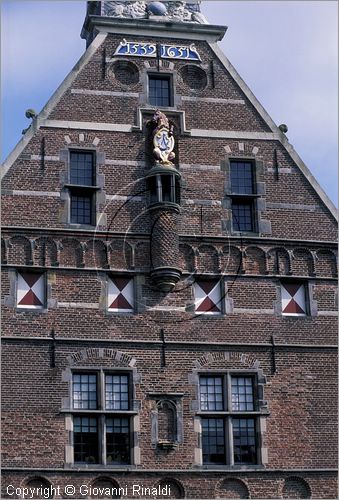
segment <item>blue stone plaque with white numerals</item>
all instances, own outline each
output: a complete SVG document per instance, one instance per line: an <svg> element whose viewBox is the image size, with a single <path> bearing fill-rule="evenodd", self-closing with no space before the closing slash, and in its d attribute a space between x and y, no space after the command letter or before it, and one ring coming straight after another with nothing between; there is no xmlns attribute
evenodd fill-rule
<svg viewBox="0 0 339 500"><path fill-rule="evenodd" d="M149 43L129 42L124 39L119 45L114 54L117 55L147 57L156 57L157 53L157 49L156 44ZM200 61L201 59L193 43L189 46L183 46L165 45L161 44L159 54L161 58L174 59L181 59L195 61Z"/></svg>

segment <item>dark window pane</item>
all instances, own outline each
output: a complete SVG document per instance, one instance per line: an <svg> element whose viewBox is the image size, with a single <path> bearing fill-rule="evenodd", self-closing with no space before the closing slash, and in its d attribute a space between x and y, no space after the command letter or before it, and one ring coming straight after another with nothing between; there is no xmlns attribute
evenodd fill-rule
<svg viewBox="0 0 339 500"><path fill-rule="evenodd" d="M233 436L234 458L234 463L245 463L256 464L256 444L255 419L234 418L232 419L233 429Z"/></svg>
<svg viewBox="0 0 339 500"><path fill-rule="evenodd" d="M130 463L130 443L129 418L107 418L106 423L106 446L107 464L126 464Z"/></svg>
<svg viewBox="0 0 339 500"><path fill-rule="evenodd" d="M232 377L232 411L254 411L253 386L253 382L251 377Z"/></svg>
<svg viewBox="0 0 339 500"><path fill-rule="evenodd" d="M252 162L237 162L231 161L231 188L233 193L248 194L253 194L253 179Z"/></svg>
<svg viewBox="0 0 339 500"><path fill-rule="evenodd" d="M149 76L149 94L150 104L162 107L167 107L171 106L170 89L170 77L161 77Z"/></svg>
<svg viewBox="0 0 339 500"><path fill-rule="evenodd" d="M71 195L71 222L81 224L92 224L92 196L83 196Z"/></svg>
<svg viewBox="0 0 339 500"><path fill-rule="evenodd" d="M128 375L106 375L105 384L105 409L122 410L129 410L129 386Z"/></svg>
<svg viewBox="0 0 339 500"><path fill-rule="evenodd" d="M94 157L93 153L85 152L70 152L70 184L89 185L93 185L94 181Z"/></svg>
<svg viewBox="0 0 339 500"><path fill-rule="evenodd" d="M162 197L163 201L174 202L174 200L172 194L172 184L173 180L172 176L167 175L163 175L161 176L162 184Z"/></svg>
<svg viewBox="0 0 339 500"><path fill-rule="evenodd" d="M74 462L98 463L98 440L97 419L94 417L74 417L73 425L74 427Z"/></svg>
<svg viewBox="0 0 339 500"><path fill-rule="evenodd" d="M73 374L73 408L78 409L97 409L97 382L95 374Z"/></svg>
<svg viewBox="0 0 339 500"><path fill-rule="evenodd" d="M223 411L223 386L221 377L200 377L200 406L202 411Z"/></svg>
<svg viewBox="0 0 339 500"><path fill-rule="evenodd" d="M253 206L252 201L247 202L243 201L240 202L233 200L232 205L232 210L233 230L238 231L248 231L250 232L254 230L253 217Z"/></svg>
<svg viewBox="0 0 339 500"><path fill-rule="evenodd" d="M157 193L158 195L157 188L156 176L152 177L151 176L148 180L148 186L150 193L150 202L152 203L156 203L158 200L159 202L158 198Z"/></svg>
<svg viewBox="0 0 339 500"><path fill-rule="evenodd" d="M209 418L207 419L202 419L202 439L203 461L205 463L223 464L226 463L225 450L225 442L224 419L219 419Z"/></svg>

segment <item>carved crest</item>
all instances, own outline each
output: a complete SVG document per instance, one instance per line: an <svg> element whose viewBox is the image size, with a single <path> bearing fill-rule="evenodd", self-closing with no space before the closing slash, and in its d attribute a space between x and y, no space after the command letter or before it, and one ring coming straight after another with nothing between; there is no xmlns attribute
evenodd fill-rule
<svg viewBox="0 0 339 500"><path fill-rule="evenodd" d="M172 161L175 157L175 153L173 151L175 143L173 135L173 131L174 127L170 122L164 113L157 109L151 121L155 127L153 131L153 152L154 156L159 164L164 165L173 165Z"/></svg>

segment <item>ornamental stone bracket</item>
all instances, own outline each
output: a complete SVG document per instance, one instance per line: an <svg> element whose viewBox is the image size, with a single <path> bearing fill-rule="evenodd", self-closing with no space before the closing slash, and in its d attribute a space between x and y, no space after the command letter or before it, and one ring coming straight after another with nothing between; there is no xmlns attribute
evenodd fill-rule
<svg viewBox="0 0 339 500"><path fill-rule="evenodd" d="M156 110L156 107L139 107L137 110L137 116L136 125L132 126L132 130L142 132L144 125L145 121L144 116L148 120L153 116ZM191 135L191 133L186 127L185 115L185 111L179 111L172 109L170 110L166 110L166 115L171 118L177 117L179 121L179 129L178 134L183 135Z"/></svg>

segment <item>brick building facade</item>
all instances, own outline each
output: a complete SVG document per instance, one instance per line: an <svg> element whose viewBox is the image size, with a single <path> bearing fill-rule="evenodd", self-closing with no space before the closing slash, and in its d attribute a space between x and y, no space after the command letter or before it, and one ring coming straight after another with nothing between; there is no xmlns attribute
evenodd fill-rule
<svg viewBox="0 0 339 500"><path fill-rule="evenodd" d="M20 488L50 488L54 498L104 498L99 489L111 489L110 498L144 497L175 498L336 498L336 379L336 223L334 207L291 146L282 128L274 123L217 46L227 28L208 24L200 11L199 2L179 2L89 2L82 34L88 49L33 122L4 164L2 215L2 332L3 498L20 498ZM67 495L66 484L75 486L74 496ZM35 497L42 498L42 491L34 490Z"/></svg>

